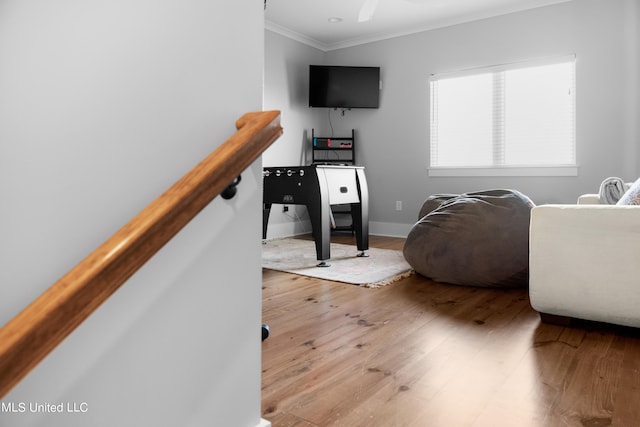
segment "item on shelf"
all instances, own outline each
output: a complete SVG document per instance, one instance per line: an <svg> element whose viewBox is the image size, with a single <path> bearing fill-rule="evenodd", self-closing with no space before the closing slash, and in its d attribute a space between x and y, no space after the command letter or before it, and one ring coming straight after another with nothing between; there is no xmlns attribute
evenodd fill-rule
<svg viewBox="0 0 640 427"><path fill-rule="evenodd" d="M355 165L355 131L353 128L350 137L321 137L315 135L315 129L312 129L312 164L326 164L349 165Z"/></svg>

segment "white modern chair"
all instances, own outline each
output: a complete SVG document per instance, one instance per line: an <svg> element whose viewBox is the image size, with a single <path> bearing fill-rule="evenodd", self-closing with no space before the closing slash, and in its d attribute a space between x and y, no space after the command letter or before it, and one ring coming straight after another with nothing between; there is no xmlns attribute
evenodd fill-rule
<svg viewBox="0 0 640 427"><path fill-rule="evenodd" d="M599 195L592 194L579 197L578 205L541 205L532 209L530 227L530 275L529 286L531 306L540 313L543 321L566 323L572 318L636 327L640 327L640 206L620 206L599 204Z"/></svg>

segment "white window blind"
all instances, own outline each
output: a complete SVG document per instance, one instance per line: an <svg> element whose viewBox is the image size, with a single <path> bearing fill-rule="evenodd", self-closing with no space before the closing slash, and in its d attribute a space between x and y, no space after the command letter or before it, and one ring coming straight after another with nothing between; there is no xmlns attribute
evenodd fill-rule
<svg viewBox="0 0 640 427"><path fill-rule="evenodd" d="M430 80L431 97L430 168L523 168L576 167L575 130L575 56L549 61L491 67L451 74L432 76Z"/></svg>

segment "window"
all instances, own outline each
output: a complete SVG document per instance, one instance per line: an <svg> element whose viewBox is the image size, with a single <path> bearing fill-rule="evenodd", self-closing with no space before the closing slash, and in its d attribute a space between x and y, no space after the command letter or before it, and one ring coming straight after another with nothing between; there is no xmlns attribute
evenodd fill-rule
<svg viewBox="0 0 640 427"><path fill-rule="evenodd" d="M472 174L559 175L575 175L576 167L575 140L575 56L559 60L491 67L450 74L432 76L430 80L431 110L430 175Z"/></svg>

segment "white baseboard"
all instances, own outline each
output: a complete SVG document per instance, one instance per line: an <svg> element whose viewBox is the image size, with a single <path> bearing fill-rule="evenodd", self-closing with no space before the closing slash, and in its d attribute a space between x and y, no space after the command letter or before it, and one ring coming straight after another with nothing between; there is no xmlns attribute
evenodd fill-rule
<svg viewBox="0 0 640 427"><path fill-rule="evenodd" d="M259 423L256 427L270 427L273 425L270 422L264 419L261 419Z"/></svg>
<svg viewBox="0 0 640 427"><path fill-rule="evenodd" d="M279 223L269 224L267 232L267 240L290 237L300 235L312 233L311 223L308 219L303 221L299 221L287 223ZM385 222L369 222L369 234L375 235L406 238L414 224L387 223Z"/></svg>
<svg viewBox="0 0 640 427"><path fill-rule="evenodd" d="M311 224L309 220L302 220L304 221L299 221L283 223L269 223L267 229L267 240L275 239L280 238L290 237L298 235L308 234L312 232Z"/></svg>
<svg viewBox="0 0 640 427"><path fill-rule="evenodd" d="M371 221L369 224L369 233L372 235L376 235L394 237L400 237L405 238L408 236L409 232L413 226L413 224L390 223L382 222L375 222Z"/></svg>

